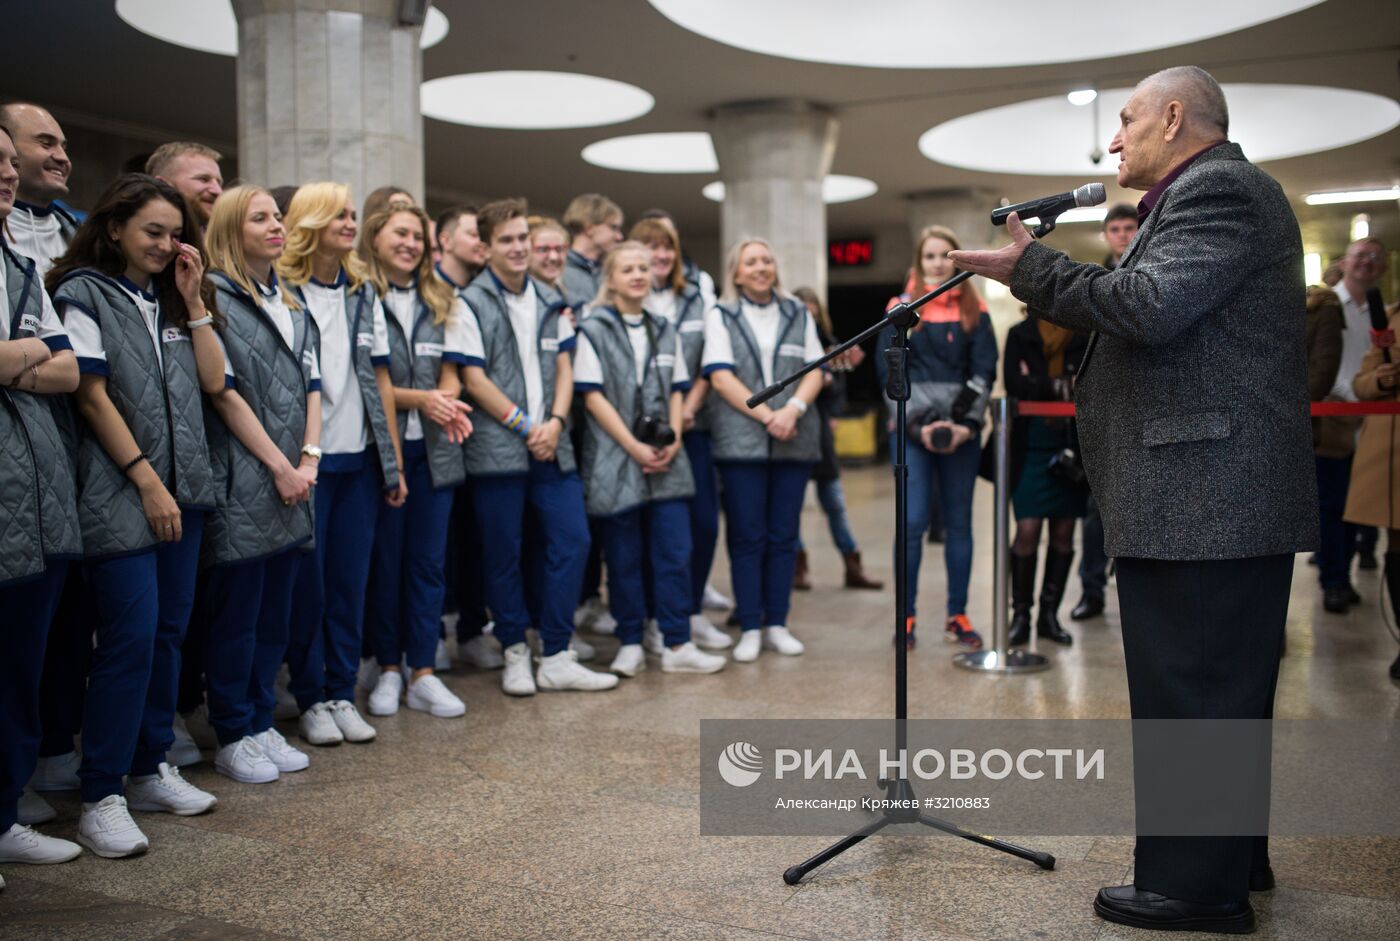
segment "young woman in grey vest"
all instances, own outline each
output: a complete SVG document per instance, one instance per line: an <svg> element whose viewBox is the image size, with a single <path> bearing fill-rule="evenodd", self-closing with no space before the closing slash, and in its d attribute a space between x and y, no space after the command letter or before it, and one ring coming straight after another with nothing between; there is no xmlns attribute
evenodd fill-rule
<svg viewBox="0 0 1400 941"><path fill-rule="evenodd" d="M700 290L685 280L679 238L669 220L647 217L634 226L628 237L646 246L651 255L651 285L645 303L648 311L665 319L677 333L687 376L691 383L682 404L683 443L693 478L695 494L689 502L692 551L690 558L690 631L697 645L710 649L725 649L733 644L729 635L713 625L703 613L705 591L717 544L719 524L718 476L714 466L707 396L711 385L701 374L706 306Z"/></svg>
<svg viewBox="0 0 1400 941"><path fill-rule="evenodd" d="M723 669L725 657L703 652L690 639L689 502L695 491L678 431L689 378L676 331L668 321L642 308L650 286L651 252L639 242L628 241L609 251L603 262L603 286L580 330L575 366L575 390L582 395L588 415L581 464L589 516L597 520L608 575L609 601L621 646L610 670L628 678L646 667L642 644L644 620L654 615L663 639L660 652L662 672L711 673Z"/></svg>
<svg viewBox="0 0 1400 941"><path fill-rule="evenodd" d="M202 386L212 407L206 417L219 504L206 523L200 613L206 625L204 663L210 723L218 739L215 770L243 783L265 783L308 767L309 757L286 742L274 726L275 680L288 647L293 587L312 540L311 487L316 483L321 427L321 401L317 330L308 314L276 278L274 267L284 248L286 231L273 197L260 187L244 185L225 191L214 204L206 236L219 320L217 331L195 330L194 341Z"/></svg>
<svg viewBox="0 0 1400 941"><path fill-rule="evenodd" d="M819 415L811 408L823 386L822 374L816 370L769 401L750 410L745 399L823 353L813 319L801 302L781 292L777 261L767 241L749 238L729 250L720 303L706 314L702 371L713 387L712 426L715 459L722 480L731 576L742 634L733 656L742 663L756 659L762 647L798 656L805 648L787 626L803 496L820 452Z"/></svg>
<svg viewBox="0 0 1400 941"><path fill-rule="evenodd" d="M23 817L19 802L37 762L41 734L40 684L47 639L70 560L82 554L72 457L51 411L55 399L77 388L79 373L70 342L45 291L34 260L18 255L0 238L0 517L7 521L0 535L0 607L6 624L0 632L0 863L59 863L77 857L81 848L74 843L37 834L26 825L52 819L57 813L35 794L28 794ZM7 132L0 135L0 226L11 211L18 186L18 166L16 146Z"/></svg>
<svg viewBox="0 0 1400 941"><path fill-rule="evenodd" d="M582 488L566 426L573 393L571 352L575 335L559 304L550 304L544 288L528 277L530 246L525 200L509 199L483 206L477 218L480 235L488 247L488 266L466 291L468 364L463 369L463 385L475 408L473 433L466 443L465 454L477 516L489 550L485 552L487 601L495 619L495 633L504 648L503 690L509 695L533 695L537 688L599 690L615 687L618 677L587 670L569 646L589 540ZM542 657L538 673L533 675L524 633L532 624L521 561L527 513L543 540L542 580L538 620Z"/></svg>
<svg viewBox="0 0 1400 941"><path fill-rule="evenodd" d="M314 321L320 340L322 409L321 454L314 497L315 551L310 564L304 566L294 591L292 631L287 658L291 673L289 688L302 711L299 723L302 737L313 746L372 741L376 733L355 708L354 695L363 642L364 604L379 504L402 506L407 494L396 422L387 330L382 303L354 249L358 225L349 187L332 181L301 185L291 202L285 220L288 238L276 272Z"/></svg>
<svg viewBox="0 0 1400 941"><path fill-rule="evenodd" d="M402 507L381 505L376 526L366 613L366 635L381 672L367 703L372 715L394 715L404 694L409 708L446 718L463 715L466 706L434 674L444 596L448 530L455 490L466 478L461 445L471 430L467 404L460 400L459 368L466 363L463 329L465 305L448 284L435 276L427 248L428 218L422 210L408 203L395 202L367 219L360 238L360 252L371 282L384 299L391 354L391 373L409 495ZM412 673L405 683L404 667Z"/></svg>
<svg viewBox="0 0 1400 941"><path fill-rule="evenodd" d="M204 275L200 230L181 195L167 183L143 174L128 174L110 186L48 275L50 290L77 354L81 377L75 403L84 425L78 446L79 512L87 574L99 611L82 731L80 842L101 856L118 857L143 852L149 844L127 809L196 815L213 807L216 798L188 783L164 760L171 743L180 667L180 649L192 609L205 514L216 505L191 331L210 327L213 291Z"/></svg>

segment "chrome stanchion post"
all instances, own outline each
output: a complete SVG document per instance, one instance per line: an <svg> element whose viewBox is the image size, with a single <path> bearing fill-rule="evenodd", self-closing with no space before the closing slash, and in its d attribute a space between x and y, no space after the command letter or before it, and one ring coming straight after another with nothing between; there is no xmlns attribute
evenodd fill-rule
<svg viewBox="0 0 1400 941"><path fill-rule="evenodd" d="M1046 669L1051 665L1049 659L1034 652L1008 649L1009 633L1008 614L1009 610L1010 510L1010 450L1011 425L1014 409L1013 401L1005 396L992 401L991 406L994 449L994 605L992 625L992 648L955 655L954 664L965 669L999 673L1027 673Z"/></svg>

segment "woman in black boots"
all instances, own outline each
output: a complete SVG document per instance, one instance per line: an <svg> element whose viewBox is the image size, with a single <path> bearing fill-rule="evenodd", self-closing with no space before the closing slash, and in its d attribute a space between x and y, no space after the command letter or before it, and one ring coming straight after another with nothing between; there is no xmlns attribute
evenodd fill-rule
<svg viewBox="0 0 1400 941"><path fill-rule="evenodd" d="M1075 521L1084 515L1089 492L1079 457L1073 420L1031 417L1014 420L1012 455L1024 456L1012 496L1017 525L1011 552L1013 612L1009 643L1014 646L1028 643L1042 521L1049 520L1049 541L1035 627L1039 636L1067 646L1074 640L1061 624L1057 614L1071 569ZM1083 354L1087 338L1030 315L1009 331L1006 342L1004 380L1009 397L1024 401L1069 401L1073 378Z"/></svg>

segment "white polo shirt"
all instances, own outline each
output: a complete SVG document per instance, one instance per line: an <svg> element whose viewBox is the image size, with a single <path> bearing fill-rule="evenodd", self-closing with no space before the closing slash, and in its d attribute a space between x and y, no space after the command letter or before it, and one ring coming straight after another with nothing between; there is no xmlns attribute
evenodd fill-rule
<svg viewBox="0 0 1400 941"><path fill-rule="evenodd" d="M525 288L520 294L513 294L502 286L501 293L505 300L512 329L520 355L522 372L525 378L527 398L525 408L533 425L548 418L553 404L544 402L544 390L539 353L538 332L539 328L538 303L532 282L527 277ZM464 304L467 315L464 319L464 343L466 354L472 364L481 365L489 371L477 315L469 306ZM574 329L566 318L560 317L558 331L558 352L565 352L573 347Z"/></svg>
<svg viewBox="0 0 1400 941"><path fill-rule="evenodd" d="M774 380L772 368L777 348L778 335L783 321L776 294L768 304L758 305L741 298L741 315L752 333L757 344L764 385L771 385ZM704 374L721 369L733 369L734 356L729 330L725 323L725 316L716 305L705 314L704 351L702 358L702 369ZM805 327L801 355L808 362L821 357L825 352L821 345L813 318L804 309Z"/></svg>
<svg viewBox="0 0 1400 941"><path fill-rule="evenodd" d="M1357 401L1352 382L1359 372L1365 355L1372 345L1369 332L1371 328L1369 309L1364 297L1359 299L1352 298L1342 281L1333 288L1341 302L1345 326L1342 332L1342 350L1332 395L1344 401Z"/></svg>
<svg viewBox="0 0 1400 941"><path fill-rule="evenodd" d="M602 391L604 380L601 362L586 333L579 333L574 368L575 387L584 391ZM650 351L645 323L640 315L620 315L633 350L636 382L641 385L645 378ZM690 378L685 363L678 334L673 334L674 344L671 350L657 355L657 367L672 367L672 391L683 391L688 387Z"/></svg>
<svg viewBox="0 0 1400 941"><path fill-rule="evenodd" d="M327 454L350 454L362 452L367 446L367 425L363 398L354 366L352 342L345 303L344 273L335 286L325 285L313 279L302 286L308 309L320 332L321 348L322 435L321 448ZM390 356L383 304L377 297L369 309L373 324L371 357L375 367L388 365Z"/></svg>

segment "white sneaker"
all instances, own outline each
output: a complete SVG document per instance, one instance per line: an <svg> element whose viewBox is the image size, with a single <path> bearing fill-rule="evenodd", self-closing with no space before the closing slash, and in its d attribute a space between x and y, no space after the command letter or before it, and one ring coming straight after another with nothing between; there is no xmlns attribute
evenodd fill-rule
<svg viewBox="0 0 1400 941"><path fill-rule="evenodd" d="M505 662L499 650L499 645L483 634L473 638L459 647L460 658L469 664L481 670L492 670L499 669L504 666Z"/></svg>
<svg viewBox="0 0 1400 941"><path fill-rule="evenodd" d="M406 699L408 707L415 710L428 712L432 716L442 718L452 718L464 715L466 707L462 700L450 691L436 675L426 674L411 682L409 686Z"/></svg>
<svg viewBox="0 0 1400 941"><path fill-rule="evenodd" d="M783 655L790 656L799 656L805 651L805 645L792 634L786 626L770 626L762 629L762 644L765 648L772 649Z"/></svg>
<svg viewBox="0 0 1400 941"><path fill-rule="evenodd" d="M120 858L144 853L149 847L149 841L131 817L125 798L120 795L110 795L97 803L83 803L77 836L77 842L98 856L105 858Z"/></svg>
<svg viewBox="0 0 1400 941"><path fill-rule="evenodd" d="M76 751L71 751L66 754L52 757L38 757L35 770L29 782L30 787L39 792L48 792L70 790L77 790L81 787L78 772L81 761Z"/></svg>
<svg viewBox="0 0 1400 941"><path fill-rule="evenodd" d="M368 691L374 689L381 672L380 666L377 660L371 657L361 659L357 674L356 687Z"/></svg>
<svg viewBox="0 0 1400 941"><path fill-rule="evenodd" d="M290 674L289 669L284 662L280 669L274 685L276 703L273 716L275 720L280 721L299 718L301 711L294 696L289 692Z"/></svg>
<svg viewBox="0 0 1400 941"><path fill-rule="evenodd" d="M761 647L760 630L747 630L742 632L740 639L733 649L733 659L738 662L752 662L758 658Z"/></svg>
<svg viewBox="0 0 1400 941"><path fill-rule="evenodd" d="M634 677L646 668L646 660L644 651L641 644L623 644L609 667L610 672L629 677Z"/></svg>
<svg viewBox="0 0 1400 941"><path fill-rule="evenodd" d="M580 638L576 634L571 636L569 648L577 654L577 657L580 662L589 662L596 658L597 652L594 646Z"/></svg>
<svg viewBox="0 0 1400 941"><path fill-rule="evenodd" d="M708 583L705 586L702 598L702 608L717 610L728 610L733 608L734 604L732 600Z"/></svg>
<svg viewBox="0 0 1400 941"><path fill-rule="evenodd" d="M22 791L17 803L17 822L26 826L31 826L49 822L57 817L57 811L42 797L30 787L26 786Z"/></svg>
<svg viewBox="0 0 1400 941"><path fill-rule="evenodd" d="M538 688L559 691L567 690L600 691L615 688L620 680L615 674L595 672L579 664L575 652L567 649L556 654L542 658L536 677Z"/></svg>
<svg viewBox="0 0 1400 941"><path fill-rule="evenodd" d="M705 649L716 650L728 649L734 642L728 633L714 625L708 618L701 614L697 614L690 617L690 627L692 639L697 646Z"/></svg>
<svg viewBox="0 0 1400 941"><path fill-rule="evenodd" d="M642 645L647 652L659 656L666 648L663 636L655 619L645 619L644 624Z"/></svg>
<svg viewBox="0 0 1400 941"><path fill-rule="evenodd" d="M310 744L320 746L337 745L344 741L344 736L332 717L327 703L317 703L300 715L299 724L301 737Z"/></svg>
<svg viewBox="0 0 1400 941"><path fill-rule="evenodd" d="M666 673L694 673L709 674L722 670L726 663L726 658L720 655L703 652L692 642L688 642L678 648L664 650L661 656L661 670Z"/></svg>
<svg viewBox="0 0 1400 941"><path fill-rule="evenodd" d="M586 601L577 608L574 617L574 621L576 629L585 630L604 636L614 636L618 625L600 596L594 596Z"/></svg>
<svg viewBox="0 0 1400 941"><path fill-rule="evenodd" d="M437 671L451 671L453 664L445 638L439 638L435 652L435 660L434 669Z"/></svg>
<svg viewBox="0 0 1400 941"><path fill-rule="evenodd" d="M370 714L376 716L391 716L397 714L404 687L404 680L402 672L395 670L382 672L368 698L367 706Z"/></svg>
<svg viewBox="0 0 1400 941"><path fill-rule="evenodd" d="M220 746L217 735L209 721L208 704L200 704L196 709L183 717L184 727L197 746L203 750L215 750Z"/></svg>
<svg viewBox="0 0 1400 941"><path fill-rule="evenodd" d="M199 764L204 760L201 750L189 732L184 719L177 713L172 724L174 740L166 755L166 762L177 767Z"/></svg>
<svg viewBox="0 0 1400 941"><path fill-rule="evenodd" d="M528 696L536 694L536 685L532 674L530 650L523 641L505 648L503 652L504 668L502 679L502 688L506 694L516 696Z"/></svg>
<svg viewBox="0 0 1400 941"><path fill-rule="evenodd" d="M334 700L327 704L332 719L346 741L353 743L367 743L376 739L377 731L364 720L353 703L346 700Z"/></svg>
<svg viewBox="0 0 1400 941"><path fill-rule="evenodd" d="M217 802L217 797L184 780L178 768L161 762L158 773L152 775L128 777L126 788L128 806L134 810L152 812L166 812L181 816L191 816L201 814L213 808Z"/></svg>
<svg viewBox="0 0 1400 941"><path fill-rule="evenodd" d="M81 854L81 847L73 842L40 834L26 826L16 823L6 832L0 835L0 863L55 864L67 862Z"/></svg>
<svg viewBox="0 0 1400 941"><path fill-rule="evenodd" d="M275 728L271 728L252 737L280 773L291 773L303 770L309 766L309 757L303 752L288 743Z"/></svg>
<svg viewBox="0 0 1400 941"><path fill-rule="evenodd" d="M216 752L214 766L216 771L240 783L257 784L269 783L277 780L279 776L279 769L265 754L255 739L249 735L238 741L221 747Z"/></svg>

